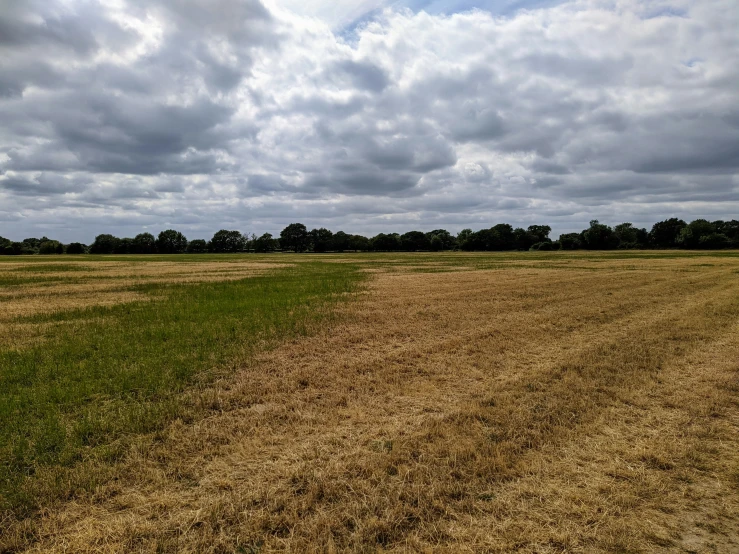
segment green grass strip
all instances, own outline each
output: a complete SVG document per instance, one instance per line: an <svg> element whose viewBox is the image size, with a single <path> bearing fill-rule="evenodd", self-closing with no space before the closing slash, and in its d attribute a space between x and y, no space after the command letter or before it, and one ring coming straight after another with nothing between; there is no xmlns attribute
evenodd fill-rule
<svg viewBox="0 0 739 554"><path fill-rule="evenodd" d="M127 437L153 432L175 418L192 416L192 408L182 400L184 391L207 383L247 362L253 355L284 340L311 332L326 318L331 317L331 304L356 290L363 275L355 265L309 261L244 280L181 285L147 285L138 288L153 297L151 301L85 309L54 315L53 320L62 322L45 341L19 350L0 350L0 510L22 517L69 491L69 483L63 483L63 470L91 458L114 461Z"/></svg>

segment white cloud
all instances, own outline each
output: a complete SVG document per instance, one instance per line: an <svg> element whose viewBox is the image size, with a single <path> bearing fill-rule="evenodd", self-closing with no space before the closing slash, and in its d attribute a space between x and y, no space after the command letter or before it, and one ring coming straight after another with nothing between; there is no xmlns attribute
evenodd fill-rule
<svg viewBox="0 0 739 554"><path fill-rule="evenodd" d="M645 224L669 215L727 217L739 207L739 90L739 16L732 0L682 1L580 0L502 18L480 11L443 16L388 9L344 39L334 29L380 2L272 4L269 11L256 1L220 0L219 11L203 0L175 4L123 1L111 8L92 3L62 10L51 3L25 4L18 1L0 15L0 29L25 28L0 40L0 54L8 60L0 84L0 234L54 230L61 239L86 239L114 224L120 233L134 233L141 225L178 226L189 233L205 235L222 226L273 232L297 218L310 225L370 233L396 229L488 226L503 221L519 224L548 223L560 231L579 227L592 218L622 218Z"/></svg>
<svg viewBox="0 0 739 554"><path fill-rule="evenodd" d="M340 30L345 26L358 20L370 12L379 9L388 4L388 0L346 0L331 2L324 0L269 0L264 3L274 12L294 14L304 18L313 18L321 21L333 29Z"/></svg>

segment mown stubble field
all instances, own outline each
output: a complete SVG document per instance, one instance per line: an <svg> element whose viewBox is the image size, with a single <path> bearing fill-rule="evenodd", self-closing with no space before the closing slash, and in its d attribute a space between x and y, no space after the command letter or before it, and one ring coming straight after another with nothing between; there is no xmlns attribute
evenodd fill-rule
<svg viewBox="0 0 739 554"><path fill-rule="evenodd" d="M51 457L31 444L21 459L10 446L37 432L31 426L5 438L3 457L23 460L24 478L4 477L24 494L5 493L1 551L62 552L734 552L739 551L739 258L738 254L631 253L255 256L146 261L121 259L65 261L64 282L12 281L24 267L33 276L54 274L52 261L34 273L34 260L0 268L0 277L12 283L0 289L4 309L0 327L0 348L8 360L21 360L32 349L43 349L63 338L128 321L120 306L145 310L175 302L162 288L128 288L128 278L177 281L177 297L204 286L203 306L217 298L241 298L256 286L264 287L258 298L290 293L291 305L243 303L225 330L217 327L218 309L206 312L217 336L236 329L220 346L204 335L196 350L222 348L224 356L184 356L189 372L164 383L182 383L170 397L146 380L149 393L132 397L124 385L73 402L91 402L102 421L93 442L76 439L75 409L70 400L60 412L64 456ZM108 404L127 407L133 401L155 406L164 399L172 405L134 433L116 431ZM8 377L20 361L1 376L19 398L41 386L32 372L23 380ZM168 340L158 345L149 367L171 369L159 358L176 356L188 346ZM38 298L59 284L75 300L53 305ZM101 292L105 279L85 279L85 271L108 272L116 286ZM180 309L157 312L164 323L185 319ZM263 328L253 322L277 312L283 314ZM190 314L193 330L204 326L200 314ZM236 328L241 314L252 321L248 329ZM306 279L329 283L304 291ZM124 264L141 264L127 275ZM95 303L82 317L78 308Z"/></svg>

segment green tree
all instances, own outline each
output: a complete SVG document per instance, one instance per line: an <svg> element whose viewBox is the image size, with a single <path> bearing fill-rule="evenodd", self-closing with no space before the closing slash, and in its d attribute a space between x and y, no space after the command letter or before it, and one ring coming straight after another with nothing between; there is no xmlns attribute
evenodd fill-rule
<svg viewBox="0 0 739 554"><path fill-rule="evenodd" d="M679 246L678 241L681 231L687 226L686 222L681 219L675 218L666 220L655 223L649 233L649 239L651 244L659 248L673 248Z"/></svg>
<svg viewBox="0 0 739 554"><path fill-rule="evenodd" d="M499 250L502 243L502 240L498 232L492 229L482 229L471 234L466 241L466 249L473 251L484 251Z"/></svg>
<svg viewBox="0 0 739 554"><path fill-rule="evenodd" d="M134 236L132 252L138 254L153 254L157 252L156 239L151 233L145 232Z"/></svg>
<svg viewBox="0 0 739 554"><path fill-rule="evenodd" d="M731 246L731 242L725 234L721 233L711 233L711 234L700 236L698 248L703 249L719 249L728 248Z"/></svg>
<svg viewBox="0 0 739 554"><path fill-rule="evenodd" d="M501 251L512 250L516 249L516 237L514 228L510 224L503 223L492 226L491 230L494 234L491 238L490 249L492 250Z"/></svg>
<svg viewBox="0 0 739 554"><path fill-rule="evenodd" d="M468 228L459 232L457 236L457 246L462 250L471 250L470 240L474 232Z"/></svg>
<svg viewBox="0 0 739 554"><path fill-rule="evenodd" d="M739 246L739 221L735 220L732 220L727 222L723 221L717 221L713 222L714 227L717 233L724 234L731 242L735 246Z"/></svg>
<svg viewBox="0 0 739 554"><path fill-rule="evenodd" d="M13 245L12 241L4 237L0 236L0 255L13 255L13 250L12 252Z"/></svg>
<svg viewBox="0 0 739 554"><path fill-rule="evenodd" d="M276 250L276 241L270 233L264 233L263 235L253 240L253 246L255 253L264 253L271 252Z"/></svg>
<svg viewBox="0 0 739 554"><path fill-rule="evenodd" d="M342 231L339 231L333 235L332 241L333 245L333 249L339 252L343 252L346 250L350 249L350 243L351 235Z"/></svg>
<svg viewBox="0 0 739 554"><path fill-rule="evenodd" d="M250 235L244 234L245 242L245 250L249 252L253 251L255 246L254 246L256 241L258 237L254 232Z"/></svg>
<svg viewBox="0 0 739 554"><path fill-rule="evenodd" d="M444 229L437 229L425 234L431 243L434 237L438 237L440 241L441 245L439 250L452 250L456 247L457 243L457 239L448 231Z"/></svg>
<svg viewBox="0 0 739 554"><path fill-rule="evenodd" d="M333 249L333 234L330 230L323 228L318 229L314 229L310 231L310 239L311 249L315 252L322 253Z"/></svg>
<svg viewBox="0 0 739 554"><path fill-rule="evenodd" d="M282 230L280 234L280 245L283 250L291 250L297 253L307 250L309 243L309 235L306 226L300 223L292 223Z"/></svg>
<svg viewBox="0 0 739 554"><path fill-rule="evenodd" d="M536 238L538 243L546 242L550 241L549 235L551 231L551 227L547 225L532 225L528 227L527 232Z"/></svg>
<svg viewBox="0 0 739 554"><path fill-rule="evenodd" d="M101 234L96 237L94 242L90 247L90 254L112 254L116 249L120 239L110 234Z"/></svg>
<svg viewBox="0 0 739 554"><path fill-rule="evenodd" d="M246 239L239 231L233 230L218 230L211 239L208 244L208 249L210 252L221 253L232 253L244 251L246 248Z"/></svg>
<svg viewBox="0 0 739 554"><path fill-rule="evenodd" d="M49 240L44 237L41 239L30 237L32 238L27 238L22 241L23 249L23 254L37 254L42 240Z"/></svg>
<svg viewBox="0 0 739 554"><path fill-rule="evenodd" d="M725 222L721 225L720 230L717 226L717 232L721 233L728 237L730 243L730 247L739 248L739 221L735 220L730 220L732 221Z"/></svg>
<svg viewBox="0 0 739 554"><path fill-rule="evenodd" d="M582 248L582 242L580 233L567 233L565 234L561 234L559 238L560 246L561 250L576 250Z"/></svg>
<svg viewBox="0 0 739 554"><path fill-rule="evenodd" d="M15 242L5 239L0 241L0 255L20 255L24 253L24 244L21 242Z"/></svg>
<svg viewBox="0 0 739 554"><path fill-rule="evenodd" d="M170 254L182 253L186 251L188 242L185 236L181 232L171 229L160 232L157 239L157 249L159 253Z"/></svg>
<svg viewBox="0 0 739 554"><path fill-rule="evenodd" d="M618 247L624 249L643 248L646 244L647 233L645 229L641 229L634 227L632 223L625 222L615 226L613 230L619 241Z"/></svg>
<svg viewBox="0 0 739 554"><path fill-rule="evenodd" d="M722 235L726 238L726 242L721 246L713 246L709 248L735 248L739 247L739 221L733 219L730 221L721 221L721 220L712 222L713 227L717 235ZM710 240L706 239L705 244L721 244L721 237L715 237Z"/></svg>
<svg viewBox="0 0 739 554"><path fill-rule="evenodd" d="M65 252L67 254L73 255L86 254L87 247L83 244L78 242L74 242L67 245Z"/></svg>
<svg viewBox="0 0 739 554"><path fill-rule="evenodd" d="M396 233L390 234L380 233L370 240L371 246L374 251L385 252L396 251L401 249L400 236Z"/></svg>
<svg viewBox="0 0 739 554"><path fill-rule="evenodd" d="M529 250L533 245L540 241L538 235L522 228L516 228L514 231L515 248L518 250L523 251Z"/></svg>
<svg viewBox="0 0 739 554"><path fill-rule="evenodd" d="M58 241L48 239L40 243L39 248L39 254L45 255L60 254L64 253L63 245Z"/></svg>
<svg viewBox="0 0 739 554"><path fill-rule="evenodd" d="M350 235L349 244L349 249L357 251L367 251L371 249L371 244L369 239L361 235Z"/></svg>
<svg viewBox="0 0 739 554"><path fill-rule="evenodd" d="M189 242L187 248L187 252L195 254L204 253L208 252L208 243L203 239L196 239Z"/></svg>
<svg viewBox="0 0 739 554"><path fill-rule="evenodd" d="M714 225L710 222L704 219L698 219L693 221L681 230L677 240L678 244L684 248L693 249L697 249L702 248L701 239L710 235L716 233Z"/></svg>
<svg viewBox="0 0 739 554"><path fill-rule="evenodd" d="M591 220L590 227L582 232L582 240L586 249L593 250L608 250L617 248L619 241L612 228L604 224L600 224L598 220Z"/></svg>
<svg viewBox="0 0 739 554"><path fill-rule="evenodd" d="M130 238L120 238L114 250L114 254L130 254L135 252L135 248L134 239Z"/></svg>
<svg viewBox="0 0 739 554"><path fill-rule="evenodd" d="M429 250L430 242L425 234L419 231L410 231L400 236L403 250L410 251Z"/></svg>

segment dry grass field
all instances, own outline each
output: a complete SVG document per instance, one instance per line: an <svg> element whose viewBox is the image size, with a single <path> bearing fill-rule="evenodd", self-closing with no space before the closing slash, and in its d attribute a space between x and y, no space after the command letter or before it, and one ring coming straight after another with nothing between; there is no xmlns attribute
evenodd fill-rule
<svg viewBox="0 0 739 554"><path fill-rule="evenodd" d="M35 271L31 262L0 263L0 347L17 355L43 345L67 323L65 312L89 304L97 307L81 319L91 325L112 306L162 304L172 301L128 281L180 281L178 293L215 281L237 279L233 285L310 270L316 276L331 266L361 277L328 293L342 300L330 303L331 316L309 321L300 333L284 333L256 349L232 349L209 380L189 381L176 394L186 399L170 418L127 438L115 457L80 456L55 478L74 481L75 471L98 471L94 485L67 487L65 494L47 495L24 483L40 501L31 510L6 509L0 528L1 552L506 552L539 553L739 552L739 257L735 254L647 253L511 254L256 256L163 262L85 260ZM25 267L35 279L13 282ZM46 475L39 464L29 483ZM236 332L235 345L250 340ZM64 277L50 284L43 274Z"/></svg>

